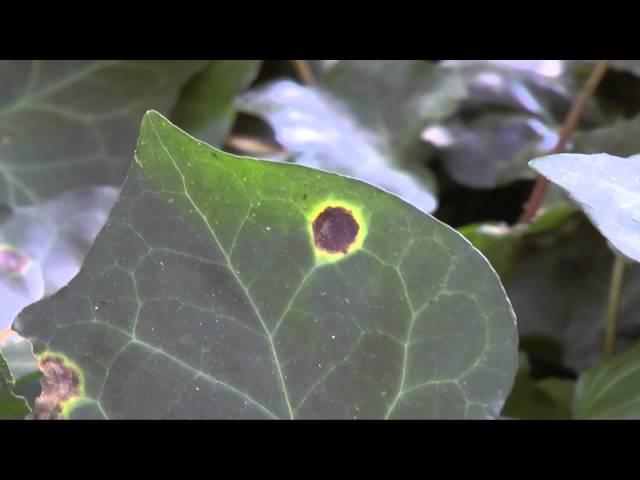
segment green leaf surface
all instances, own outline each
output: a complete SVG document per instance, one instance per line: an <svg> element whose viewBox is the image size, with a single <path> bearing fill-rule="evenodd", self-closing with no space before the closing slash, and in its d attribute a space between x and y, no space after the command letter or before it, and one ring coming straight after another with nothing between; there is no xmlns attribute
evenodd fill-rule
<svg viewBox="0 0 640 480"><path fill-rule="evenodd" d="M93 61L22 61L0 61L0 203L12 206L34 204L71 189L93 185L120 185L131 162L131 152L135 146L137 126L141 115L150 108L168 112L173 106L182 86L188 78L207 64L201 61L135 61L131 60Z"/></svg>
<svg viewBox="0 0 640 480"><path fill-rule="evenodd" d="M31 409L35 409L35 400L41 391L40 381L42 374L34 357L31 344L26 340L22 338L17 338L0 347L0 354L4 356L9 369L14 377L15 381L14 393L26 399Z"/></svg>
<svg viewBox="0 0 640 480"><path fill-rule="evenodd" d="M118 191L112 187L88 187L63 193L37 206L18 207L0 223L0 296L2 308L0 308L0 329L9 326L19 312L27 305L53 293L68 283L78 271L96 236L105 223L111 208L117 197Z"/></svg>
<svg viewBox="0 0 640 480"><path fill-rule="evenodd" d="M640 262L640 214L638 208L640 204L640 155L625 158L602 154L587 155L579 154L560 154L542 157L531 161L532 168L566 190L580 205L590 219L599 230L621 253Z"/></svg>
<svg viewBox="0 0 640 480"><path fill-rule="evenodd" d="M357 178L394 193L425 212L433 212L437 206L435 180L424 164L429 150L420 142L420 133L428 124L441 120L451 114L466 93L456 73L423 61L339 61L322 77L318 87L304 87L289 81L279 81L250 92L241 99L239 106L241 110L264 118L274 129L278 142L296 155L296 163Z"/></svg>
<svg viewBox="0 0 640 480"><path fill-rule="evenodd" d="M7 364L1 352L0 355L0 420L15 419L23 419L31 412L26 402L23 398L16 396L13 392L15 383Z"/></svg>
<svg viewBox="0 0 640 480"><path fill-rule="evenodd" d="M143 121L136 158L120 197L78 275L58 294L25 308L13 326L31 341L38 356L59 355L81 380L79 398L62 412L70 418L496 418L512 385L517 365L516 319L497 276L485 259L457 232L396 197L360 181L299 166L232 156L207 146L174 127L160 115L150 111ZM327 218L326 206L343 207L342 214ZM347 252L326 253L318 245Z"/></svg>
<svg viewBox="0 0 640 480"><path fill-rule="evenodd" d="M211 62L209 66L189 80L183 89L177 104L171 116L172 121L181 128L205 142L211 145L222 145L231 128L236 113L235 102L235 97L251 84L257 75L263 61L257 60L217 60Z"/></svg>
<svg viewBox="0 0 640 480"><path fill-rule="evenodd" d="M595 366L582 374L576 387L576 394L574 406L575 417L579 419L640 419L640 345L636 345L634 348L608 362L604 362Z"/></svg>

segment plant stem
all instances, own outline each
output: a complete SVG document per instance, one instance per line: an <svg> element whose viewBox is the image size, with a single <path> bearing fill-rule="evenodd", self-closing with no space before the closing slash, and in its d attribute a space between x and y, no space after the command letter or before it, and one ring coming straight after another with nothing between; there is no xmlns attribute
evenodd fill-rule
<svg viewBox="0 0 640 480"><path fill-rule="evenodd" d="M609 360L613 357L615 344L616 323L624 271L625 261L623 257L616 254L614 260L611 279L607 315L605 327L604 354L606 360Z"/></svg>
<svg viewBox="0 0 640 480"><path fill-rule="evenodd" d="M0 330L0 345L2 345L5 341L6 340L14 334L13 329L12 331L11 327L7 327L4 329Z"/></svg>
<svg viewBox="0 0 640 480"><path fill-rule="evenodd" d="M568 141L573 133L584 110L589 100L607 71L609 60L600 60L593 69L586 83L574 102L564 121L557 143L550 153L561 153L564 149ZM545 177L539 176L529 198L524 206L524 211L520 219L520 223L525 224L530 224L533 220L544 199L545 194L548 188L549 182Z"/></svg>
<svg viewBox="0 0 640 480"><path fill-rule="evenodd" d="M226 145L227 146L246 153L254 155L262 155L282 152L284 150L279 145L268 143L257 138L236 134L231 134L227 140Z"/></svg>
<svg viewBox="0 0 640 480"><path fill-rule="evenodd" d="M305 85L310 85L314 84L314 79L313 74L308 64L305 60L292 60L295 70L299 80Z"/></svg>

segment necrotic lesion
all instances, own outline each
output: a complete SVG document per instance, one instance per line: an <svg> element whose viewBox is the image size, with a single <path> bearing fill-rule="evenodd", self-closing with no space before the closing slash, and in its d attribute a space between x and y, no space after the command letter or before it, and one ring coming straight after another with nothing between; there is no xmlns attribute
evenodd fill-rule
<svg viewBox="0 0 640 480"><path fill-rule="evenodd" d="M332 253L347 253L350 247L354 242L360 228L351 211L343 207L338 207L329 206L322 211L313 221L313 226L314 240L317 248Z"/></svg>

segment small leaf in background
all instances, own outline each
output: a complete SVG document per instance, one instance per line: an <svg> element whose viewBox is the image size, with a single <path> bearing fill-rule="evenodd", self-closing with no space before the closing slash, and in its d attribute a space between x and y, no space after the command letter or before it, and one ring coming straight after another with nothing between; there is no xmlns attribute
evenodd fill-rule
<svg viewBox="0 0 640 480"><path fill-rule="evenodd" d="M609 292L609 279L613 256L604 239L583 215L576 215L576 206L559 203L549 207L528 227L508 227L504 225L487 223L466 226L459 229L490 261L499 273L518 318L518 327L521 345L525 345L537 335L559 343L564 351L563 359L555 366L569 368L579 372L594 365L602 356L603 331ZM627 265L621 294L616 343L619 352L623 352L640 340L640 264Z"/></svg>
<svg viewBox="0 0 640 480"><path fill-rule="evenodd" d="M0 343L0 353L5 359L15 381L14 393L26 399L32 411L35 406L35 401L41 391L40 381L42 374L34 357L31 344L26 340L19 337L15 337L10 339L6 344Z"/></svg>
<svg viewBox="0 0 640 480"><path fill-rule="evenodd" d="M245 90L256 77L262 62L258 60L219 60L211 62L202 72L195 75L185 86L171 115L172 121L181 128L205 142L214 146L222 145L232 125L236 113L235 104L235 96Z"/></svg>
<svg viewBox="0 0 640 480"><path fill-rule="evenodd" d="M153 111L143 119L136 161L107 223L94 244L78 276L55 295L26 308L14 323L16 330L31 341L40 360L52 354L80 381L79 396L62 416L74 418L496 418L513 383L517 360L516 320L496 274L483 257L457 232L394 196L356 180L295 165L231 156L193 139Z"/></svg>
<svg viewBox="0 0 640 480"><path fill-rule="evenodd" d="M67 190L92 185L120 185L130 164L140 117L151 107L168 113L173 106L182 86L187 79L206 65L204 61L135 61L131 60L93 61L17 61L0 61L0 203L11 206L29 205L51 198Z"/></svg>
<svg viewBox="0 0 640 480"><path fill-rule="evenodd" d="M640 155L625 158L604 154L585 155L581 154L557 154L535 159L529 163L535 170L563 188L577 201L590 219L598 229L621 253L640 262L640 186Z"/></svg>
<svg viewBox="0 0 640 480"><path fill-rule="evenodd" d="M577 384L574 407L575 417L579 419L640 419L640 345L637 346L614 359L597 365L582 374Z"/></svg>
<svg viewBox="0 0 640 480"><path fill-rule="evenodd" d="M517 262L507 278L502 280L518 317L518 326L520 337L523 344L531 335L543 335L558 341L564 349L563 364L576 372L580 372L592 366L602 359L604 328L609 292L609 282L613 255L599 232L584 217L580 216L576 220L582 219L579 223L569 222L562 229L525 244ZM619 307L616 346L618 352L623 352L640 340L640 264L626 266Z"/></svg>
<svg viewBox="0 0 640 480"><path fill-rule="evenodd" d="M31 412L25 399L15 395L14 390L15 383L7 364L2 354L0 352L0 420L15 419L23 419Z"/></svg>
<svg viewBox="0 0 640 480"><path fill-rule="evenodd" d="M535 61L499 61L495 60L457 61L444 61L443 65L453 69L464 79L468 94L452 117L421 132L423 140L438 149L438 156L449 176L461 185L476 189L490 189L519 180L533 179L535 175L527 166L528 160L552 150L558 139L558 130L571 105L576 92L576 82L571 71L567 71L565 62L555 60ZM593 126L603 118L600 112L591 101L582 117L582 126Z"/></svg>
<svg viewBox="0 0 640 480"><path fill-rule="evenodd" d="M67 192L38 206L19 207L0 224L0 297L2 301L0 311L0 330L10 325L17 314L27 305L64 287L78 271L93 241L107 219L110 209L117 197L118 191L112 187L89 187Z"/></svg>
<svg viewBox="0 0 640 480"><path fill-rule="evenodd" d="M620 157L628 157L637 154L640 150L640 115L637 115L630 119L621 119L612 124L608 124L592 130L584 132L578 132L573 139L573 145L572 152L586 154L600 153L605 152L610 155L614 155Z"/></svg>
<svg viewBox="0 0 640 480"><path fill-rule="evenodd" d="M250 92L240 99L239 110L262 117L272 125L279 143L296 155L295 162L304 165L357 178L396 194L426 212L433 212L437 206L435 182L425 164L428 150L421 145L419 134L426 126L451 114L466 92L455 73L423 61L339 61L321 77L317 87L304 87L287 80L275 82Z"/></svg>
<svg viewBox="0 0 640 480"><path fill-rule="evenodd" d="M506 402L502 412L503 416L520 419L571 419L571 411L574 385L575 381L552 378L540 380L534 380L530 375L530 368L526 354L520 353L520 365L512 391Z"/></svg>
<svg viewBox="0 0 640 480"><path fill-rule="evenodd" d="M430 143L441 150L440 158L452 179L463 185L475 188L489 189L517 180L535 178L535 174L527 168L527 162L533 157L551 150L557 141L558 135L555 130L546 125L536 118L515 114L505 114L486 114L476 119L464 122L452 121L445 126L436 126L426 129L422 134L422 139Z"/></svg>
<svg viewBox="0 0 640 480"><path fill-rule="evenodd" d="M565 224L576 212L576 208L566 203L558 203L550 207L543 209L530 225L517 225L513 227L498 223L479 223L461 227L457 230L463 235L479 250L487 257L502 279L506 282L510 272L517 262L516 258L518 245L522 238L551 232Z"/></svg>

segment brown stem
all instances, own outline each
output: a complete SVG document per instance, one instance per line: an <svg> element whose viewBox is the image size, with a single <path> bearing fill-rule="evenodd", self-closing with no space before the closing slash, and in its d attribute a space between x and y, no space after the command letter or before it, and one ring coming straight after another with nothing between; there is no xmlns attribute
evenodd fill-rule
<svg viewBox="0 0 640 480"><path fill-rule="evenodd" d="M574 102L564 121L557 143L550 153L561 153L564 149L568 141L573 133L584 110L589 100L607 71L609 60L601 60L596 64L583 88ZM539 176L529 198L524 206L524 211L520 219L520 223L525 224L530 224L533 220L544 199L545 194L548 188L549 182L546 178Z"/></svg>
<svg viewBox="0 0 640 480"><path fill-rule="evenodd" d="M14 334L13 329L12 331L11 327L7 327L7 328L0 330L0 345L2 345L5 341L6 340Z"/></svg>
<svg viewBox="0 0 640 480"><path fill-rule="evenodd" d="M250 137L237 134L232 134L227 138L226 146L236 149L236 150L250 154L259 155L278 153L284 150L278 145L265 142L257 138Z"/></svg>
<svg viewBox="0 0 640 480"><path fill-rule="evenodd" d="M299 80L305 85L314 85L314 79L313 74L308 64L305 60L292 60L293 64L295 70Z"/></svg>

